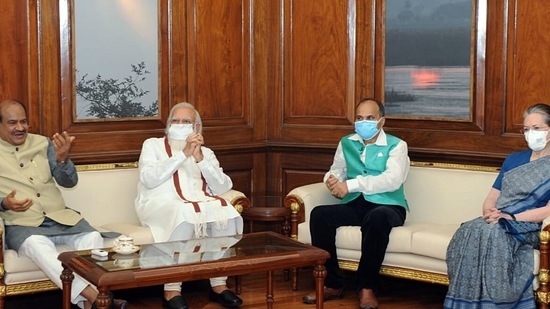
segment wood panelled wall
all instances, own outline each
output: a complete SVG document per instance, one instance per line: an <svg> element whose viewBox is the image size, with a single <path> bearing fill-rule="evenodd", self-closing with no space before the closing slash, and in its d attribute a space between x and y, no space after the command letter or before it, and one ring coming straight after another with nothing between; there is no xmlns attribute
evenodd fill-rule
<svg viewBox="0 0 550 309"><path fill-rule="evenodd" d="M354 105L363 97L383 97L384 45L384 0L378 0L171 0L158 0L160 15L159 40L159 90L160 119L80 121L74 119L74 84L72 0L2 0L0 4L0 98L15 98L27 104L32 132L48 135L65 129L77 137L72 154L73 160L80 164L137 161L144 138L162 135L169 108L177 102L186 101L195 104L201 113L207 145L215 150L226 172L233 178L236 188L248 194L253 192L286 193L295 186L320 180L331 163L334 150L340 137L352 131ZM499 166L508 152L524 149L525 144L520 133L523 109L536 101L550 102L550 61L545 52L550 46L550 2L543 0L522 1L518 0L474 0L475 21L472 27L472 74L473 83L471 121L449 121L418 119L387 119L385 130L408 141L411 160Z"/></svg>

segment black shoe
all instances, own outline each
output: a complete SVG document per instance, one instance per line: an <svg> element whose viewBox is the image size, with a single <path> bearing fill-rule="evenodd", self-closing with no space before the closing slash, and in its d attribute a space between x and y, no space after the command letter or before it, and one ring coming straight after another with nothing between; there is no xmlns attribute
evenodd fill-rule
<svg viewBox="0 0 550 309"><path fill-rule="evenodd" d="M118 299L113 299L111 307L113 309L126 309L127 307L127 302L126 300Z"/></svg>
<svg viewBox="0 0 550 309"><path fill-rule="evenodd" d="M210 301L213 301L218 303L225 307L233 308L242 305L242 299L239 298L236 294L229 290L225 290L219 294L214 292L213 290L210 290L209 297Z"/></svg>
<svg viewBox="0 0 550 309"><path fill-rule="evenodd" d="M189 309L189 307L185 300L184 300L182 296L175 296L169 300L166 300L163 296L162 301L162 305L164 309Z"/></svg>
<svg viewBox="0 0 550 309"><path fill-rule="evenodd" d="M126 300L116 299L113 298L113 295L110 291L109 294L109 298L111 298L111 302L110 309L126 309L127 307L127 302ZM91 308L93 309L97 309L97 307L95 303L93 303Z"/></svg>

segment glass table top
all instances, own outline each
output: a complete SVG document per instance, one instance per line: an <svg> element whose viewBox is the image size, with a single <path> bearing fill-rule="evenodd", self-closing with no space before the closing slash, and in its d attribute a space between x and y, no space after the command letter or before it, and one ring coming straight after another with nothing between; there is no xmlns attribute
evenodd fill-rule
<svg viewBox="0 0 550 309"><path fill-rule="evenodd" d="M85 259L110 272L133 269L145 269L197 263L204 263L210 261L219 261L224 259L269 256L281 253L301 251L311 248L311 246L303 244L273 232L262 232L224 237L212 237L192 240L140 245L137 252L129 254L121 254L109 250L108 256L102 257L90 254L90 251L82 251L80 255Z"/></svg>

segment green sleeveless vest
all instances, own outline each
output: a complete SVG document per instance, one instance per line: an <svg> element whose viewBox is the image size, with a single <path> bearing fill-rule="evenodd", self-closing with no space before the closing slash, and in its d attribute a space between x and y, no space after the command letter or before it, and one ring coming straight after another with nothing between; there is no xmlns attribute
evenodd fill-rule
<svg viewBox="0 0 550 309"><path fill-rule="evenodd" d="M349 135L342 138L341 143L347 167L347 179L354 179L358 176L365 176L369 175L376 176L385 171L390 151L395 148L400 141L397 137L387 134L387 146L370 145L367 147L365 164L361 160L361 154L365 146L362 142L349 139ZM396 191L373 194L366 194L359 192L348 193L342 200L341 203L347 203L357 198L361 193L367 201L378 204L389 205L398 205L408 209L408 205L404 193L403 185Z"/></svg>

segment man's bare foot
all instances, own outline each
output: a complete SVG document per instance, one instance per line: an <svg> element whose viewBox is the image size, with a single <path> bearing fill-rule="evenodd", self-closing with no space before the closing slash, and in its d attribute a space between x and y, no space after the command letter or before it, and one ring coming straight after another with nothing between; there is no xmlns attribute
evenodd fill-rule
<svg viewBox="0 0 550 309"><path fill-rule="evenodd" d="M212 291L213 291L218 294L219 294L226 290L230 290L229 289L226 285L221 285L213 287L212 286Z"/></svg>
<svg viewBox="0 0 550 309"><path fill-rule="evenodd" d="M167 300L173 299L172 298L177 296L181 296L181 292L179 291L164 291L164 298Z"/></svg>

